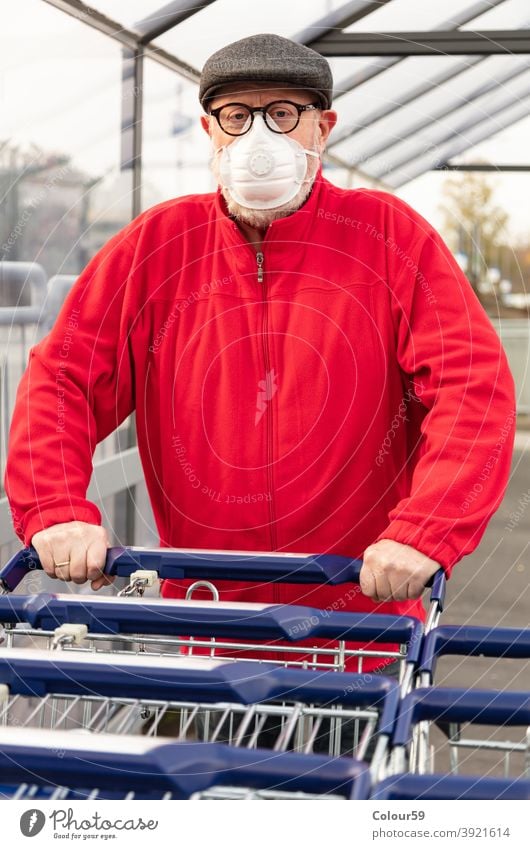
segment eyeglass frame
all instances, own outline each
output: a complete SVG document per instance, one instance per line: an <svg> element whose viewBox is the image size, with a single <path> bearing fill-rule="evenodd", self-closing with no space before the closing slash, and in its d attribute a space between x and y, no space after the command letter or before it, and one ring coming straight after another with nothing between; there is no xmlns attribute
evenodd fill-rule
<svg viewBox="0 0 530 849"><path fill-rule="evenodd" d="M222 132L233 137L239 137L244 135L249 132L253 125L255 112L260 112L268 129L277 134L287 134L292 132L299 126L302 113L311 110L321 110L323 106L319 103L299 104L286 99L277 99L261 107L252 107L247 104L240 102L229 102L209 111L207 116L214 116ZM266 113L269 108L278 103L286 103L292 106L297 110L298 116L295 126L288 130L276 130L269 126L267 122ZM241 106L248 110L250 114L250 123L247 129L239 133L232 133L225 130L221 124L219 116L220 111L228 106Z"/></svg>

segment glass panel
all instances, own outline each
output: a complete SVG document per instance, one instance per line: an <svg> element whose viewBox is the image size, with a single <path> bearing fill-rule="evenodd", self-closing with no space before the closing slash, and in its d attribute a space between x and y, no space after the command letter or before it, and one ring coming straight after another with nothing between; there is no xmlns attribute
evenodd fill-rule
<svg viewBox="0 0 530 849"><path fill-rule="evenodd" d="M504 164L529 164L527 153L530 136L530 116L484 141L471 147L463 154L453 158L452 162ZM498 172L485 175L494 188L496 203L510 214L509 233L523 242L528 236L528 194L530 190L530 172L521 172L515 173ZM442 227L444 219L441 207L444 202L443 186L446 180L457 176L454 172L436 171L428 171L398 188L396 194L414 207L436 227Z"/></svg>
<svg viewBox="0 0 530 849"><path fill-rule="evenodd" d="M458 14L473 4L473 0L446 0L442 3L428 2L421 2L421 0L392 0L370 15L348 27L345 31L350 32L358 31L365 32L385 32L430 30L435 26L450 19L452 15Z"/></svg>
<svg viewBox="0 0 530 849"><path fill-rule="evenodd" d="M334 107L338 112L341 123L345 123L353 128L358 127L376 110L395 107L404 101L408 92L414 89L421 83L435 78L439 74L462 64L462 60L448 57L431 56L433 57L412 57L398 62L385 70L381 59L372 58L361 65L352 65L349 59L341 60L340 81L335 81L335 90L339 95L335 101ZM341 85L355 74L360 82L348 93L340 95ZM363 75L373 68L379 64L383 71L362 83Z"/></svg>
<svg viewBox="0 0 530 849"><path fill-rule="evenodd" d="M222 33L227 34L229 28L226 22L230 20L230 32L239 31L232 39L228 34L225 42L257 32L277 32L284 35L293 35L306 25L344 4L342 0L306 0L303 5L295 3L290 4L277 0L262 4L249 4L247 0L219 0L199 14L201 22L188 30L188 34L203 39L209 39L208 29L213 29L212 37L214 41ZM378 31L429 30L473 5L473 0L447 0L442 4L420 0L393 0L349 27L344 31ZM163 8L168 1L160 0L95 0L88 5L131 29L134 23ZM507 0L461 27L467 29L507 29L521 25L529 13L527 0ZM160 41L165 40L166 49L171 49L172 35L165 34Z"/></svg>
<svg viewBox="0 0 530 849"><path fill-rule="evenodd" d="M332 9L341 6L340 2L329 3L324 0L307 0L303 3L288 3L283 0L268 0L264 3L250 3L246 0L218 0L216 2L161 36L156 42L170 52L194 66L200 68L212 53L229 43L257 33L272 32L285 37L291 37Z"/></svg>
<svg viewBox="0 0 530 849"><path fill-rule="evenodd" d="M35 261L43 265L47 275L78 273L101 245L131 218L130 176L120 173L121 72L121 49L115 42L38 0L21 0L10 7L8 20L2 22L4 41L2 56L5 66L3 78L2 136L7 139L0 152L0 172L4 190L9 191L9 203L3 205L0 220L0 242L3 260Z"/></svg>
<svg viewBox="0 0 530 849"><path fill-rule="evenodd" d="M40 0L18 0L2 18L2 143L0 147L0 195L6 200L0 207L0 260L40 264L44 281L55 275L70 275L55 287L55 298L46 297L46 324L24 326L17 311L11 325L0 328L1 355L6 371L2 375L2 406L0 424L3 466L6 433L16 390L31 345L48 329L67 292L67 287L109 237L131 220L131 173L120 171L122 88L122 49L116 42ZM28 306L31 302L31 291L21 267L4 267L0 306ZM114 452L113 436L97 447L96 459Z"/></svg>
<svg viewBox="0 0 530 849"><path fill-rule="evenodd" d="M197 86L180 77L175 73L150 60L146 60L144 70L144 116L142 200L144 208L172 197L193 193L212 191L216 187L209 170L210 144L208 137L200 125L199 118L202 112L197 95Z"/></svg>
<svg viewBox="0 0 530 849"><path fill-rule="evenodd" d="M462 29L473 29L477 30L498 29L515 29L521 26L528 26L530 21L530 8L527 0L505 0L507 1L489 10L468 24L462 26Z"/></svg>
<svg viewBox="0 0 530 849"><path fill-rule="evenodd" d="M128 28L133 28L134 23L148 16L159 9L164 7L168 3L163 0L125 0L95 0L87 4L110 18L122 24Z"/></svg>
<svg viewBox="0 0 530 849"><path fill-rule="evenodd" d="M355 105L363 91L368 91L369 83L337 101L337 105L345 119L346 126L361 127L350 139L336 145L333 150L349 162L365 161L384 150L385 163L390 166L394 160L403 156L410 147L411 153L433 144L437 138L449 131L462 132L462 125L472 114L492 110L513 91L515 96L526 89L528 78L526 71L530 66L530 60L523 56L497 56L483 59L445 83L430 90L396 111L362 129L363 112L357 117ZM382 82L399 69L417 69L410 76L414 85L430 76L425 72L431 61L430 57L418 57L407 60L371 82ZM444 60L455 70L466 62L466 57ZM376 108L384 101L385 91L382 87L379 100L373 98ZM387 108L392 109L396 99L386 97ZM410 82L403 87L402 100L410 88ZM342 111L342 103L347 103L350 109ZM492 90L486 91L491 83L495 84ZM376 166L376 160L372 160L371 165ZM474 97L481 90L483 95Z"/></svg>
<svg viewBox="0 0 530 849"><path fill-rule="evenodd" d="M450 139L460 139L465 142L466 137L479 123L489 119L494 119L497 112L511 103L523 98L530 93L530 70L504 88L499 87L480 98L475 102L467 104L463 108L428 123L421 131L417 131L410 135L405 134L403 140L388 150L370 160L370 167L389 172L402 163L416 158L428 151L432 152L436 160L438 150ZM494 132L495 121L491 127ZM446 161L442 156L441 161Z"/></svg>

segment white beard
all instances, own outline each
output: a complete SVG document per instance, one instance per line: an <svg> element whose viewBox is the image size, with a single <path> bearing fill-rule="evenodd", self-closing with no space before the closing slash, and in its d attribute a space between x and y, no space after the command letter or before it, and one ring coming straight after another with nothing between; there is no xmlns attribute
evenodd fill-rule
<svg viewBox="0 0 530 849"><path fill-rule="evenodd" d="M304 181L295 196L289 201L273 209L259 210L246 207L235 201L231 196L229 190L223 187L220 179L219 156L214 153L210 162L210 168L220 188L230 214L236 219L258 230L265 229L274 221L287 216L297 211L304 203L310 194L321 163L320 157L306 156L308 163L307 173Z"/></svg>

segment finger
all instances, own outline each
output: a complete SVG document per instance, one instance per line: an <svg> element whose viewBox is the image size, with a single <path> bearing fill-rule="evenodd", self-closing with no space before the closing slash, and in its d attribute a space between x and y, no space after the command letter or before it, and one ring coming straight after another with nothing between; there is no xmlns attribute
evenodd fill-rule
<svg viewBox="0 0 530 849"><path fill-rule="evenodd" d="M413 599L420 598L426 589L431 578L437 573L440 568L440 564L437 562L430 559L426 564L414 572L409 583L409 593L408 598Z"/></svg>
<svg viewBox="0 0 530 849"><path fill-rule="evenodd" d="M364 595L370 598L374 598L376 591L375 578L372 569L368 563L364 563L361 569L359 577L359 584Z"/></svg>
<svg viewBox="0 0 530 849"><path fill-rule="evenodd" d="M65 581L70 581L71 544L61 538L63 535L58 539L51 538L50 545L52 551L54 568L56 577Z"/></svg>
<svg viewBox="0 0 530 849"><path fill-rule="evenodd" d="M51 578L55 579L56 577L53 555L51 545L44 539L35 539L35 535L31 541L32 545L36 550L44 572Z"/></svg>
<svg viewBox="0 0 530 849"><path fill-rule="evenodd" d="M101 538L97 538L91 541L88 547L86 561L88 579L94 581L99 579L105 567L107 552L107 542L106 535L102 535Z"/></svg>
<svg viewBox="0 0 530 849"><path fill-rule="evenodd" d="M86 543L82 538L74 542L71 547L69 573L70 571L70 580L79 585L84 584L87 579L87 554Z"/></svg>
<svg viewBox="0 0 530 849"><path fill-rule="evenodd" d="M414 577L414 567L409 564L396 564L394 568L389 574L390 592L393 600L398 601L403 601L409 599L410 584Z"/></svg>
<svg viewBox="0 0 530 849"><path fill-rule="evenodd" d="M103 587L114 583L116 576L108 575L100 575L100 577L92 581L91 582L91 589L95 591L99 590Z"/></svg>
<svg viewBox="0 0 530 849"><path fill-rule="evenodd" d="M410 596L408 595L409 589L409 580L398 574L391 582L391 586L390 590L392 599L396 601L402 601L407 600Z"/></svg>
<svg viewBox="0 0 530 849"><path fill-rule="evenodd" d="M406 598L413 600L420 598L425 590L425 586L422 581L415 577L412 577L408 583L407 594Z"/></svg>
<svg viewBox="0 0 530 849"><path fill-rule="evenodd" d="M375 600L381 602L392 601L394 599L390 582L384 571L377 571L375 574Z"/></svg>

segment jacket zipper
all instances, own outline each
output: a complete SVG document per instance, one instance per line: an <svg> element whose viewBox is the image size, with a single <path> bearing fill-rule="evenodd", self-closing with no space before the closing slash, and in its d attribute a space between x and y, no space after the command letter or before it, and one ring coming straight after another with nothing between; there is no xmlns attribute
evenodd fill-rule
<svg viewBox="0 0 530 849"><path fill-rule="evenodd" d="M262 288L262 301L263 305L262 322L262 339L265 369L266 373L267 398L266 417L267 439L267 476L269 492L271 497L269 503L269 519L271 550L277 550L275 510L273 496L273 475L272 471L273 457L273 419L271 391L271 376L270 359L268 343L268 314L266 285L264 279L264 254L259 250L256 254L257 272L257 279ZM274 600L279 601L278 587L274 584L273 588Z"/></svg>

